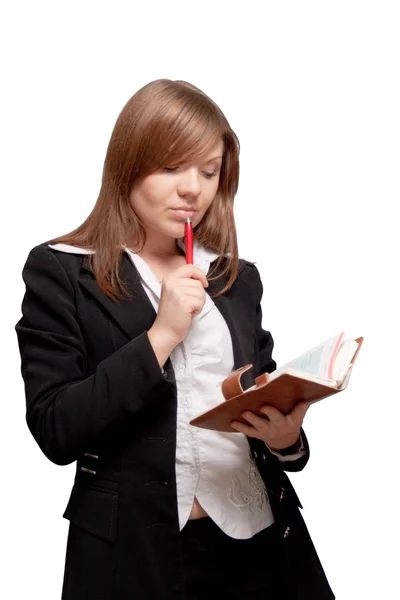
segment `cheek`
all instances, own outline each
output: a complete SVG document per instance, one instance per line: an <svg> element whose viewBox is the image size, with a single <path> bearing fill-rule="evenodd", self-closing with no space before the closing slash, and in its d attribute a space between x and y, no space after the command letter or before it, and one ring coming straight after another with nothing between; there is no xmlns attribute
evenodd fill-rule
<svg viewBox="0 0 400 600"><path fill-rule="evenodd" d="M130 193L130 203L133 210L136 215L141 219L142 219L142 215L144 211L144 202L141 194L137 191Z"/></svg>
<svg viewBox="0 0 400 600"><path fill-rule="evenodd" d="M213 183L207 191L206 196L205 194L206 205L205 210L206 210L210 207L214 200L217 194L219 185L218 182L217 183Z"/></svg>
<svg viewBox="0 0 400 600"><path fill-rule="evenodd" d="M153 174L144 180L141 185L140 192L141 206L145 208L145 210L162 210L167 203L167 200L171 195L173 191L174 183L170 176L163 174Z"/></svg>
<svg viewBox="0 0 400 600"><path fill-rule="evenodd" d="M157 196L151 185L147 183L143 183L132 191L130 197L131 205L134 211L138 217L142 219L147 216L157 207Z"/></svg>
<svg viewBox="0 0 400 600"><path fill-rule="evenodd" d="M218 176L212 180L213 193L213 197L215 197L218 191L220 183L220 177Z"/></svg>

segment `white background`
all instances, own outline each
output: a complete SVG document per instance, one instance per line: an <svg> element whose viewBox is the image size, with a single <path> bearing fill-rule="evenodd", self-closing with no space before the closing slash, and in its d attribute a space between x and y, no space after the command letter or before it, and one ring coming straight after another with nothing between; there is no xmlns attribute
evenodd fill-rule
<svg viewBox="0 0 400 600"><path fill-rule="evenodd" d="M305 423L313 454L305 471L291 477L304 504L304 514L328 577L339 600L399 599L398 566L399 343L398 226L400 137L399 36L398 2L345 1L209 2L82 2L10 2L1 14L2 93L1 97L2 325L1 512L2 572L0 594L2 598L53 600L60 597L67 526L61 516L69 495L75 466L58 467L45 460L25 425L24 398L14 326L18 319L24 289L20 274L30 248L74 228L86 218L96 200L107 143L117 115L130 96L144 84L156 78L186 79L204 90L220 105L241 141L241 180L235 208L242 257L256 261L264 281L264 326L274 333L278 364L344 329L349 336L366 336L348 391L310 408Z"/></svg>

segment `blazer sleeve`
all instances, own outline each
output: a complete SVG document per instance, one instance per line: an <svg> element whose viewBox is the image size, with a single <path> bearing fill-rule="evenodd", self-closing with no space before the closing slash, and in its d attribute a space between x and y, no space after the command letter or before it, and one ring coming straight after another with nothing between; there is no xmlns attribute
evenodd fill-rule
<svg viewBox="0 0 400 600"><path fill-rule="evenodd" d="M262 311L261 302L263 294L263 287L259 273L257 268L253 265L255 278L256 300L256 335L258 344L260 365L260 373L270 373L276 369L276 363L272 357L272 353L274 345L273 339L270 333L262 328ZM289 455L281 455L277 452L273 452L266 446L272 460L278 460L284 470L294 472L302 470L308 462L310 454L308 441L303 429L301 428L302 450L297 457Z"/></svg>
<svg viewBox="0 0 400 600"><path fill-rule="evenodd" d="M174 385L164 378L146 332L138 336L99 364L92 375L87 376L85 345L76 316L73 286L65 270L52 251L43 245L31 250L23 271L26 290L22 305L22 317L16 326L21 358L21 370L25 385L28 427L44 454L56 464L68 464L78 459L88 443L100 441L149 404L168 400L175 392Z"/></svg>

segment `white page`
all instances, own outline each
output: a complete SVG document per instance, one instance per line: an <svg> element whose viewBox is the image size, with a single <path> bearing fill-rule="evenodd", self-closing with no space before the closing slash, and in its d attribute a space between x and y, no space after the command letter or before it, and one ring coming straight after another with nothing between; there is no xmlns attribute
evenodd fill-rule
<svg viewBox="0 0 400 600"><path fill-rule="evenodd" d="M338 340L345 334L340 333L299 356L290 362L286 363L274 372L274 379L281 373L284 372L289 368L308 373L315 376L326 379L330 379L328 375L329 365L334 354Z"/></svg>

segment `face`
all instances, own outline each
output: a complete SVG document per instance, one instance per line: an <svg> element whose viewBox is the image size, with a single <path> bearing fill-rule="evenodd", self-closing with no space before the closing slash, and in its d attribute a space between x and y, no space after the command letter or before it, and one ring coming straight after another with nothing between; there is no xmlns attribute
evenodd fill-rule
<svg viewBox="0 0 400 600"><path fill-rule="evenodd" d="M194 161L180 164L169 165L147 176L133 187L130 196L131 204L136 214L145 226L147 237L156 238L159 243L169 240L175 240L184 236L184 223L189 216L194 227L199 224L215 197L218 188L223 154L223 145L221 141L213 149Z"/></svg>

